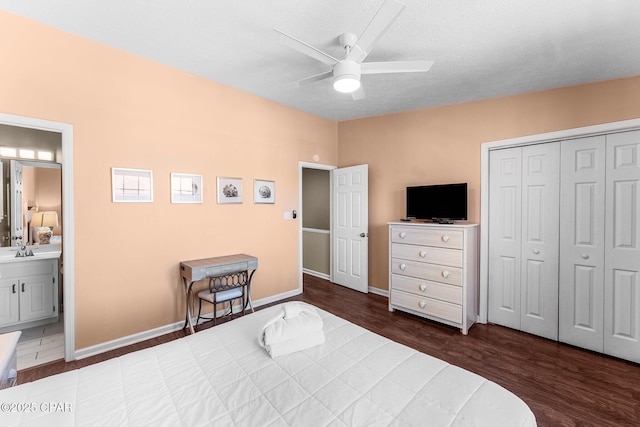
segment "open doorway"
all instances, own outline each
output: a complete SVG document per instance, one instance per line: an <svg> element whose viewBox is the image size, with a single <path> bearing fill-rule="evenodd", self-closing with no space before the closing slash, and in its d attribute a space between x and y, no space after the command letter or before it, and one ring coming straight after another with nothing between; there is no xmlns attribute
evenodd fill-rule
<svg viewBox="0 0 640 427"><path fill-rule="evenodd" d="M330 249L331 239L331 219L330 170L302 167L302 239L303 255L302 268L303 272L323 279L330 280L331 268L331 253Z"/></svg>
<svg viewBox="0 0 640 427"><path fill-rule="evenodd" d="M64 311L61 313L65 323L61 328L64 332L64 357L66 361L75 360L75 284L73 206L73 126L69 124L22 116L0 113L0 146L8 145L6 137L10 139L12 144L25 140L15 135L25 135L31 132L38 133L44 137L54 138L57 142L52 161L61 164L61 210L60 223L65 225L63 234L60 238L63 249L64 262L60 266L60 272L64 279L64 294L62 298L64 303ZM33 147L37 151L38 147Z"/></svg>
<svg viewBox="0 0 640 427"><path fill-rule="evenodd" d="M368 165L357 165L343 168L300 162L299 167L300 211L299 240L300 290L303 286L303 272L364 293L368 291Z"/></svg>

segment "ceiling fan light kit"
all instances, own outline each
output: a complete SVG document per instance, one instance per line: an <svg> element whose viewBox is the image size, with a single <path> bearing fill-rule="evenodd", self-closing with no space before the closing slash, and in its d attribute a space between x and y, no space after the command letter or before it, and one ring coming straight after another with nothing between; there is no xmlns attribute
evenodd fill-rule
<svg viewBox="0 0 640 427"><path fill-rule="evenodd" d="M351 93L354 100L365 98L364 92L361 88L360 80L361 74L383 74L417 72L427 72L432 65L432 61L417 61L363 62L379 39L387 30L405 8L405 4L397 0L386 0L359 38L351 33L344 33L338 37L338 41L345 51L345 55L342 61L318 49L279 30L274 30L281 34L280 39L282 43L314 59L332 67L332 71L325 72L317 75L298 80L294 86L300 87L333 77L333 86L336 91L343 93Z"/></svg>
<svg viewBox="0 0 640 427"><path fill-rule="evenodd" d="M345 60L334 66L333 72L334 80L333 85L335 90L342 93L351 93L359 89L361 84L360 85L361 65L353 61Z"/></svg>

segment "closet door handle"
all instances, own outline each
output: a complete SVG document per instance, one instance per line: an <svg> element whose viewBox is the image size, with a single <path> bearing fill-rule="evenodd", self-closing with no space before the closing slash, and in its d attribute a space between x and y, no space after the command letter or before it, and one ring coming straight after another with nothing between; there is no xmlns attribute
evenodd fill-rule
<svg viewBox="0 0 640 427"><path fill-rule="evenodd" d="M15 294L16 292L16 284L13 284L12 287L12 293Z"/></svg>
<svg viewBox="0 0 640 427"><path fill-rule="evenodd" d="M581 255L581 258L586 259L584 260L589 259L589 255L585 253Z"/></svg>
<svg viewBox="0 0 640 427"><path fill-rule="evenodd" d="M21 286L21 291L24 292L25 292L25 283L22 283Z"/></svg>
<svg viewBox="0 0 640 427"><path fill-rule="evenodd" d="M403 271L405 271L407 266L405 265L407 264L402 263L399 265L399 269Z"/></svg>

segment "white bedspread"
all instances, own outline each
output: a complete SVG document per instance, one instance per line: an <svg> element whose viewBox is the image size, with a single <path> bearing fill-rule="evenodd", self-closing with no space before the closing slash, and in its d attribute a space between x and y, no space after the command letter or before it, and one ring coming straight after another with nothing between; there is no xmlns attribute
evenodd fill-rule
<svg viewBox="0 0 640 427"><path fill-rule="evenodd" d="M279 307L272 307L175 341L76 370L0 391L0 425L5 426L228 426L477 426L536 426L535 417L523 401L502 387L477 375L384 338L319 309L324 325L326 344L272 360L258 342L258 331Z"/></svg>

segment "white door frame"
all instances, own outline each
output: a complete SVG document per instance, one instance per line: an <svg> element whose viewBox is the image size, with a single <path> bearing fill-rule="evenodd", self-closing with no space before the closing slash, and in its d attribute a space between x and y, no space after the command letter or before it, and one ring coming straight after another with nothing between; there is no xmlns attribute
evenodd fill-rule
<svg viewBox="0 0 640 427"><path fill-rule="evenodd" d="M488 313L488 226L489 204L489 151L491 150L549 142L608 133L640 129L640 118L564 130L482 143L481 148L481 204L480 249L480 294L478 323L487 323Z"/></svg>
<svg viewBox="0 0 640 427"><path fill-rule="evenodd" d="M73 125L65 123L8 114L0 113L0 124L60 133L62 142L62 215L64 227L63 238L63 244L64 304L65 361L75 360L75 276L74 219L73 164Z"/></svg>
<svg viewBox="0 0 640 427"><path fill-rule="evenodd" d="M331 170L337 169L337 166L305 162L299 162L299 168L298 181L299 185L298 208L299 221L298 222L298 236L299 234L298 243L298 272L299 282L298 289L301 293L303 290L303 232L302 221L303 209L302 205L303 187L303 169L315 169L332 171ZM333 281L332 270L332 264L333 262L331 250L332 251L330 244L330 273L331 277L330 280ZM332 219L330 214L330 216L330 230ZM329 191L333 194L332 190Z"/></svg>

